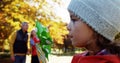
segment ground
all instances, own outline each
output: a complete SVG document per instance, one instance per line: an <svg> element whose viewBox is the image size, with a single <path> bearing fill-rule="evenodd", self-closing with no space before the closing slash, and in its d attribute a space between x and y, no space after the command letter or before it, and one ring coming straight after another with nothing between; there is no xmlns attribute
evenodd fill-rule
<svg viewBox="0 0 120 63"><path fill-rule="evenodd" d="M50 59L48 63L71 63L72 56L60 56L50 55Z"/></svg>
<svg viewBox="0 0 120 63"><path fill-rule="evenodd" d="M63 56L53 55L49 55L49 59L48 63L71 63L72 56ZM30 57L28 57L28 59L26 63L30 63Z"/></svg>
<svg viewBox="0 0 120 63"><path fill-rule="evenodd" d="M71 63L72 58L73 54L50 54L49 57L49 61L46 63ZM10 58L9 54L6 54L4 55L0 53L0 63L13 63L10 59ZM31 59L30 58L32 57L28 56L26 63L30 63Z"/></svg>

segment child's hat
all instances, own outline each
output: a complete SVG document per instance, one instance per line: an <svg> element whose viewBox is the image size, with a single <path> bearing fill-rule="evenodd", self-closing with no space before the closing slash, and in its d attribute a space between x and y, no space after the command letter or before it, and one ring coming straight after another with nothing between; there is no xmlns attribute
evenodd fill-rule
<svg viewBox="0 0 120 63"><path fill-rule="evenodd" d="M74 13L74 14L80 18L82 18L84 22L85 22L94 29L94 30L108 39L112 41L114 41L114 40L117 34L118 35L120 32L120 0L71 0L70 4L69 5L68 10L69 10Z"/></svg>

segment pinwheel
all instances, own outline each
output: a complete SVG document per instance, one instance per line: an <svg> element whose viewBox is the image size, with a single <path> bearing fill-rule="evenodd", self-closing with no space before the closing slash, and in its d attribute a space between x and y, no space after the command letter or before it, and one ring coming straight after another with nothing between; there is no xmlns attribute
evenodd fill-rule
<svg viewBox="0 0 120 63"><path fill-rule="evenodd" d="M37 32L36 33L38 37L40 40L40 44L37 44L36 47L38 51L39 54L37 54L41 57L39 58L44 60L46 59L42 59L46 57L48 60L48 56L51 52L51 46L53 42L48 30L45 26L44 26L38 21L36 21L36 26ZM43 61L43 63L44 63L44 62Z"/></svg>

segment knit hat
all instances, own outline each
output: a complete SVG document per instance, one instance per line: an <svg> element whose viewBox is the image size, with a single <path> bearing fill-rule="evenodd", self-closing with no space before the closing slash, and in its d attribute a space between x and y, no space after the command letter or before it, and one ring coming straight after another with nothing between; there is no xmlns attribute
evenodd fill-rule
<svg viewBox="0 0 120 63"><path fill-rule="evenodd" d="M68 7L68 10L72 11L74 14L80 18L82 18L85 23L86 23L94 29L94 30L108 39L112 41L114 41L117 34L118 35L120 32L120 0L71 0L71 1Z"/></svg>

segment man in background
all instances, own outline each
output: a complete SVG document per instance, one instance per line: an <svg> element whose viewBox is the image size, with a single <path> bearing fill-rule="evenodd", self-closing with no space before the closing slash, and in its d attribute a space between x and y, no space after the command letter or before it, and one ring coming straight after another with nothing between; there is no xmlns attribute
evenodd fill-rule
<svg viewBox="0 0 120 63"><path fill-rule="evenodd" d="M30 46L29 39L27 38L29 38L27 30L28 30L28 23L27 22L23 22L21 25L21 29L12 34L13 35L9 38L10 40L10 50L11 56L11 60L15 62L13 63L25 63L26 58L26 54L29 54L30 52Z"/></svg>

